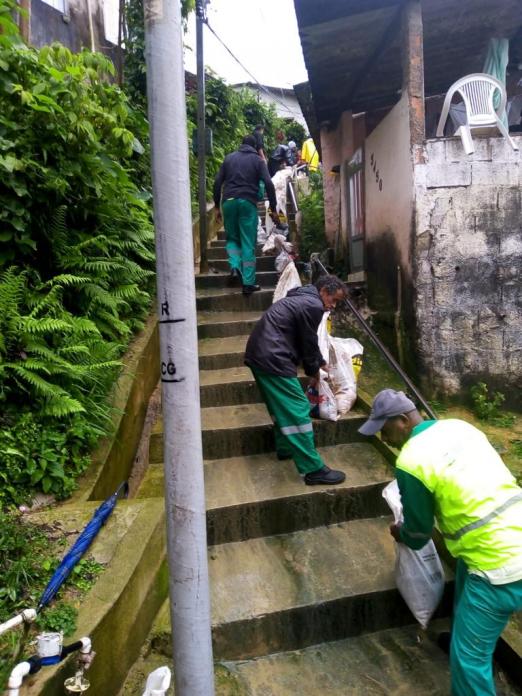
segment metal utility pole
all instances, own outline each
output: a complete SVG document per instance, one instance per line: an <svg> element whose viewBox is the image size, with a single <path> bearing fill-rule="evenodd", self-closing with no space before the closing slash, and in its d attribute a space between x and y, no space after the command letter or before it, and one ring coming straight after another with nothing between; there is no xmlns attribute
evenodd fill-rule
<svg viewBox="0 0 522 696"><path fill-rule="evenodd" d="M182 29L180 0L144 0L149 121L151 129L152 171L156 241L158 313L160 336L160 374L162 385L165 485L170 597L176 696L214 696L214 683L210 621L205 504L199 393L197 329L191 216Z"/></svg>
<svg viewBox="0 0 522 696"><path fill-rule="evenodd" d="M207 247L207 215L206 192L206 129L205 112L206 108L205 99L205 76L203 42L203 28L206 18L206 10L207 0L196 0L196 40L197 62L197 90L198 96L197 107L198 187L199 217L200 257L200 273L208 272Z"/></svg>

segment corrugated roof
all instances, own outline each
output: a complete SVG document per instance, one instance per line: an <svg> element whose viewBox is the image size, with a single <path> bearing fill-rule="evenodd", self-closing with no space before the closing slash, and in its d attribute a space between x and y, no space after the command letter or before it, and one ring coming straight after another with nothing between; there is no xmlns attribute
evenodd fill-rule
<svg viewBox="0 0 522 696"><path fill-rule="evenodd" d="M330 0L326 3L315 0L294 0L303 52L318 122L335 121L342 112L350 108L355 112L367 111L391 105L399 98L402 81L400 38L400 25L403 0ZM488 40L493 37L511 38L511 58L518 63L522 58L522 0L422 0L424 36L425 88L426 96L444 93L454 81L465 74L481 71L487 49Z"/></svg>

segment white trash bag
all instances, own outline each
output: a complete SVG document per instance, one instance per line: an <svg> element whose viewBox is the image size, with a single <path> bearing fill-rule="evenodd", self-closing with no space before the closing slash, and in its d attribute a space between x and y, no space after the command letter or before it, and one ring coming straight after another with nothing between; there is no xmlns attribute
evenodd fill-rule
<svg viewBox="0 0 522 696"><path fill-rule="evenodd" d="M395 577L398 590L417 621L425 629L441 600L444 591L445 581L444 570L432 539L421 549L416 551L401 543L396 543L396 554ZM396 523L401 523L403 519L401 497L397 482L396 479L385 487L382 494L392 511Z"/></svg>
<svg viewBox="0 0 522 696"><path fill-rule="evenodd" d="M257 244L260 245L264 245L268 238L268 237L267 233L262 225L262 222L260 217L258 217L257 240Z"/></svg>
<svg viewBox="0 0 522 696"><path fill-rule="evenodd" d="M302 284L297 270L293 261L290 259L283 271L279 279L273 295L273 303L285 297L290 290L301 286Z"/></svg>
<svg viewBox="0 0 522 696"><path fill-rule="evenodd" d="M319 348L323 358L328 365L329 359L329 353L330 337L328 331L327 324L330 312L325 312L323 316L317 331Z"/></svg>
<svg viewBox="0 0 522 696"><path fill-rule="evenodd" d="M150 673L147 679L145 690L142 696L164 696L170 687L171 679L171 671L168 667L163 666Z"/></svg>
<svg viewBox="0 0 522 696"><path fill-rule="evenodd" d="M330 382L336 399L338 411L340 415L346 414L353 406L357 398L356 376L353 367L352 359L354 355L361 355L364 350L363 346L355 339L350 338L345 339L329 336L329 372Z"/></svg>
<svg viewBox="0 0 522 696"><path fill-rule="evenodd" d="M333 392L326 378L328 374L321 370L320 371L320 376L318 388L319 396L319 415L320 419L334 421L338 420L339 417L336 400Z"/></svg>

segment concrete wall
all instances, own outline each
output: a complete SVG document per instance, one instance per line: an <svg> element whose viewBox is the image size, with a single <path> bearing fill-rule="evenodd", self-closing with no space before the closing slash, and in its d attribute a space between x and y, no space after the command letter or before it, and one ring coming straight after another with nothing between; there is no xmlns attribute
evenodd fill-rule
<svg viewBox="0 0 522 696"><path fill-rule="evenodd" d="M87 9L87 0L68 0L66 4L67 8L66 14L56 9L42 0L31 0L31 23L30 42L34 47L38 48L56 41L63 44L75 52L91 47L91 42ZM112 45L105 37L103 4L102 0L91 0L94 41L95 49L104 52L115 61L117 48Z"/></svg>
<svg viewBox="0 0 522 696"><path fill-rule="evenodd" d="M395 311L397 304L397 265L401 268L403 287L408 288L411 282L412 257L411 248L413 209L413 165L411 152L408 107L407 98L402 98L372 132L365 141L365 191L367 275L369 303L372 308L383 312Z"/></svg>
<svg viewBox="0 0 522 696"><path fill-rule="evenodd" d="M520 152L515 152L503 138L475 139L476 151L471 157L464 154L460 139L450 138L427 141L424 153L425 163L415 166L416 211L415 282L417 295L416 310L419 355L427 388L451 394L481 379L504 390L510 387L519 394L522 383L522 217ZM522 149L522 135L516 139Z"/></svg>

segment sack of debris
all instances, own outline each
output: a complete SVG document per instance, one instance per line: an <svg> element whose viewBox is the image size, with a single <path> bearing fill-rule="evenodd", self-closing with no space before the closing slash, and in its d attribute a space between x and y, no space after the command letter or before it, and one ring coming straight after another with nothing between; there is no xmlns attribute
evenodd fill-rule
<svg viewBox="0 0 522 696"><path fill-rule="evenodd" d="M349 411L353 406L357 398L357 376L355 372L353 361L356 357L358 361L362 361L363 347L356 339L350 338L341 338L329 336L329 377L335 397L339 414L343 415Z"/></svg>
<svg viewBox="0 0 522 696"><path fill-rule="evenodd" d="M315 418L334 421L338 420L338 415L335 397L327 380L328 374L320 369L320 378L318 384L313 386L309 385L307 389L306 394L310 403L310 415Z"/></svg>
<svg viewBox="0 0 522 696"><path fill-rule="evenodd" d="M395 543L396 553L395 577L398 590L414 616L423 628L426 628L440 601L444 591L445 579L442 565L433 541L431 539L421 550L414 550L401 543ZM382 494L390 507L396 524L402 523L403 519L401 496L396 479L385 487Z"/></svg>
<svg viewBox="0 0 522 696"><path fill-rule="evenodd" d="M268 235L262 224L261 217L258 217L257 240L257 244L260 245L264 245L268 239Z"/></svg>
<svg viewBox="0 0 522 696"><path fill-rule="evenodd" d="M302 284L294 262L291 257L287 252L280 252L286 254L289 260L287 262L281 274L274 292L273 299L273 303L285 297L290 290L301 286ZM276 268L277 264L278 256L276 259Z"/></svg>

